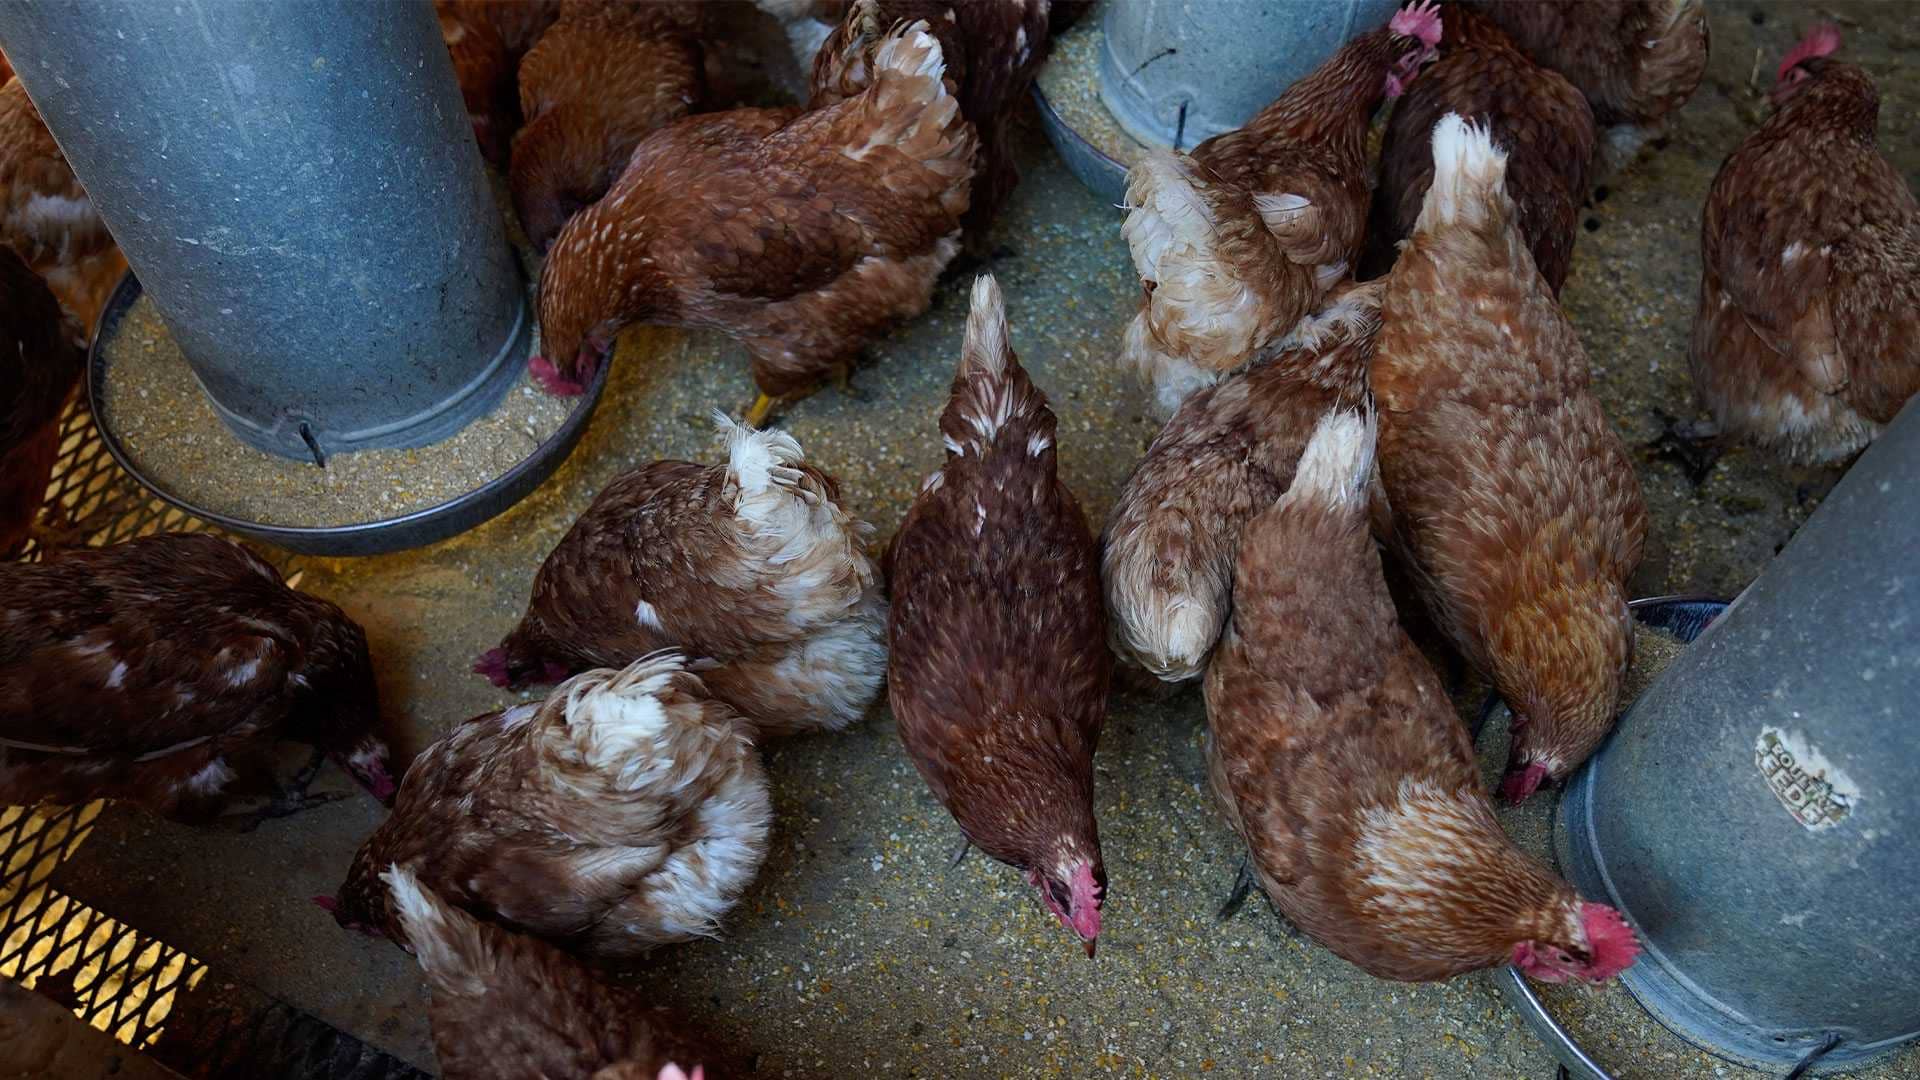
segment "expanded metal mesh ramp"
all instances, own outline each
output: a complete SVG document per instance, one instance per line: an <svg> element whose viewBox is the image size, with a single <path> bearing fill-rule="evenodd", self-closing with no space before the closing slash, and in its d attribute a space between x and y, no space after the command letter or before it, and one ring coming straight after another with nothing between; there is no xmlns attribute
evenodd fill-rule
<svg viewBox="0 0 1920 1080"><path fill-rule="evenodd" d="M90 1025L185 1077L242 1080L277 1077L347 1080L407 1080L428 1075L269 995L225 978L182 950L63 893L49 884L57 867L80 848L106 804L98 801L75 807L0 807L0 976L39 993ZM220 531L153 497L122 471L103 445L81 394L63 416L61 448L46 500L67 521L83 524L87 545L103 546L158 532ZM254 545L297 586L302 575L300 555ZM43 554L31 540L18 558L36 561Z"/></svg>

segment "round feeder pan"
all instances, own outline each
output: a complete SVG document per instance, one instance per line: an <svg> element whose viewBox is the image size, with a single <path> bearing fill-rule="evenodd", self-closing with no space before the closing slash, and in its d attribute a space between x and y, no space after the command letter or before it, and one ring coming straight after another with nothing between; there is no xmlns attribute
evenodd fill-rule
<svg viewBox="0 0 1920 1080"><path fill-rule="evenodd" d="M1495 973L1495 982L1534 1034L1549 1048L1573 1080L1613 1080L1611 1074L1588 1054L1571 1033L1556 1020L1522 974L1511 965ZM1630 601L1629 606L1637 622L1691 644L1728 605L1727 601L1697 596L1663 596ZM1505 706L1497 694L1490 694L1476 717L1473 732L1476 743L1488 720ZM1686 1036L1629 986L1635 1000L1657 1021L1684 1040ZM1580 802L1575 792L1581 787L1587 772L1580 770L1568 784L1569 794L1556 803L1562 809Z"/></svg>
<svg viewBox="0 0 1920 1080"><path fill-rule="evenodd" d="M1102 199L1117 205L1125 202L1127 167L1097 147L1069 125L1054 107L1037 82L1032 89L1032 95L1048 139L1070 170L1082 184Z"/></svg>
<svg viewBox="0 0 1920 1080"><path fill-rule="evenodd" d="M193 516L235 534L302 553L329 556L358 556L384 554L437 542L475 527L517 503L554 472L576 446L605 387L611 363L602 363L589 387L560 426L522 460L489 481L452 499L390 518L335 526L290 526L247 520L205 508L167 490L140 469L114 431L104 401L110 375L106 344L116 338L124 318L143 290L132 272L125 275L107 305L90 348L87 376L88 403L104 446L121 468L160 500Z"/></svg>

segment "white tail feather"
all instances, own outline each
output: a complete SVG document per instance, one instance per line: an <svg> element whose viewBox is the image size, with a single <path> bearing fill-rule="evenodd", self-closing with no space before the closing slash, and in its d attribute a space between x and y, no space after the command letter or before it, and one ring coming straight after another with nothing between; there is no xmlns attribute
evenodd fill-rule
<svg viewBox="0 0 1920 1080"><path fill-rule="evenodd" d="M745 497L766 492L777 484L791 484L798 479L798 471L792 467L803 462L804 458L800 445L792 435L776 430L758 430L734 421L722 411L716 409L712 416L720 432L727 438L729 459L728 465L729 481L737 486Z"/></svg>
<svg viewBox="0 0 1920 1080"><path fill-rule="evenodd" d="M1366 504L1368 487L1372 474L1377 431L1377 416L1370 406L1360 410L1337 408L1326 413L1319 421L1299 461L1291 484L1284 498L1291 501L1311 501L1330 507Z"/></svg>
<svg viewBox="0 0 1920 1080"><path fill-rule="evenodd" d="M996 377L1004 375L1009 351L1007 325L1003 298L994 275L984 274L977 277L972 288L963 344L961 363L963 369L973 367Z"/></svg>
<svg viewBox="0 0 1920 1080"><path fill-rule="evenodd" d="M1432 137L1433 176L1415 230L1428 231L1439 225L1460 224L1475 225L1486 219L1489 201L1502 192L1508 155L1494 145L1488 128L1465 121L1459 114L1449 113L1435 126Z"/></svg>
<svg viewBox="0 0 1920 1080"><path fill-rule="evenodd" d="M632 789L653 781L677 767L667 750L672 734L664 696L685 670L685 658L676 651L660 651L645 656L622 670L598 669L573 677L554 691L543 712L557 699L562 703L567 740L582 761L615 788Z"/></svg>
<svg viewBox="0 0 1920 1080"><path fill-rule="evenodd" d="M1122 230L1140 277L1158 281L1173 269L1169 260L1190 259L1208 250L1213 223L1212 212L1196 190L1197 181L1185 158L1175 152L1159 151L1148 154L1129 172L1127 194L1129 213Z"/></svg>
<svg viewBox="0 0 1920 1080"><path fill-rule="evenodd" d="M729 441L728 482L738 490L732 507L744 541L761 562L755 569L769 575L767 586L789 601L789 621L798 628L841 615L877 572L865 554L864 543L872 528L837 506L816 474L807 472L801 445L785 432L753 430L716 411L715 420Z"/></svg>
<svg viewBox="0 0 1920 1080"><path fill-rule="evenodd" d="M492 976L494 957L485 943L475 918L452 906L422 886L410 869L395 863L380 875L386 885L404 936L430 981L441 991L473 997L484 992Z"/></svg>

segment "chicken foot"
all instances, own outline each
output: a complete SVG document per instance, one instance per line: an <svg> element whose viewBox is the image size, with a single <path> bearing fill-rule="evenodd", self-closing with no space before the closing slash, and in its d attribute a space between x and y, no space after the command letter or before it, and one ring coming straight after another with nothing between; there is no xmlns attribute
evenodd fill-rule
<svg viewBox="0 0 1920 1080"><path fill-rule="evenodd" d="M1224 922L1235 916L1253 891L1258 888L1252 868L1251 854L1243 855L1236 874L1236 879L1228 898L1217 912L1217 921ZM1269 909L1289 939L1298 939L1303 935L1297 926L1280 911L1271 898L1261 888L1260 893L1266 900Z"/></svg>
<svg viewBox="0 0 1920 1080"><path fill-rule="evenodd" d="M303 811L347 798L347 792L311 793L307 790L325 763L327 753L317 747L308 762L297 771L285 786L273 780L273 793L266 798L264 805L254 802L236 805L224 814L223 818L232 830L239 833L251 833L267 820L289 817Z"/></svg>
<svg viewBox="0 0 1920 1080"><path fill-rule="evenodd" d="M828 379L838 392L849 399L859 402L872 401L872 396L854 385L852 380L854 371L862 364L864 358L854 358L835 363ZM786 395L777 398L760 391L754 403L742 413L743 424L758 429L764 428L768 417L776 406L801 399L806 393Z"/></svg>
<svg viewBox="0 0 1920 1080"><path fill-rule="evenodd" d="M945 280L970 281L979 274L990 271L998 261L1020 257L1020 251L1006 244L998 243L991 246L970 243L963 246L961 250L948 265L942 276Z"/></svg>
<svg viewBox="0 0 1920 1080"><path fill-rule="evenodd" d="M75 520L65 507L50 504L41 518L34 523L29 534L43 553L86 546L91 537L108 529L122 511L121 500L112 500L83 518Z"/></svg>
<svg viewBox="0 0 1920 1080"><path fill-rule="evenodd" d="M1711 474L1724 451L1724 434L1710 421L1683 422L1662 411L1656 411L1663 427L1661 435L1643 446L1654 458L1674 462L1685 472L1694 487L1699 488Z"/></svg>

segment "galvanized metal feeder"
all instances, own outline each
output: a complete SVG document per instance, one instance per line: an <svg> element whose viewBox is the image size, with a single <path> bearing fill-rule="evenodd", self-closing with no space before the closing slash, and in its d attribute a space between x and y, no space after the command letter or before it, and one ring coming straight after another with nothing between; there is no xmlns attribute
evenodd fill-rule
<svg viewBox="0 0 1920 1080"><path fill-rule="evenodd" d="M1642 937L1646 952L1621 980L1636 1001L1665 1028L1711 1054L1748 1067L1808 1075L1862 1068L1920 1039L1920 742L1914 735L1914 704L1920 701L1920 566L1913 535L1920 512L1920 409L1910 404L1760 576L1718 617L1694 603L1659 611L1677 636L1696 639L1626 712L1609 741L1573 778L1560 802L1554 847L1562 870L1581 893L1621 909ZM1581 1080L1606 1080L1606 1068L1554 1021L1517 973L1509 973L1509 992L1534 1028Z"/></svg>
<svg viewBox="0 0 1920 1080"><path fill-rule="evenodd" d="M1188 150L1209 137L1238 127L1333 54L1349 39L1387 22L1400 0L1212 0L1198 4L1180 0L1117 0L1103 5L1097 75L1100 100L1125 134L1146 147ZM1101 149L1098 140L1074 128L1037 85L1034 94L1047 136L1078 178L1098 195L1117 203L1124 200L1126 166Z"/></svg>
<svg viewBox="0 0 1920 1080"><path fill-rule="evenodd" d="M346 0L285 0L183 5L103 0L91 4L0 4L0 43L27 60L17 72L139 277L124 284L103 320L89 371L90 398L98 405L116 376L106 357L132 300L146 288L212 405L235 437L261 451L315 463L360 450L420 447L446 438L496 408L528 360L533 322L522 277L482 166L433 10L425 0L375 4ZM166 502L236 532L313 554L365 554L420 545L471 527L519 500L564 459L581 433L602 385L598 381L562 427L516 466L450 501L400 516L333 527L297 527L217 513L161 486L129 457L102 409L102 439L124 467Z"/></svg>

